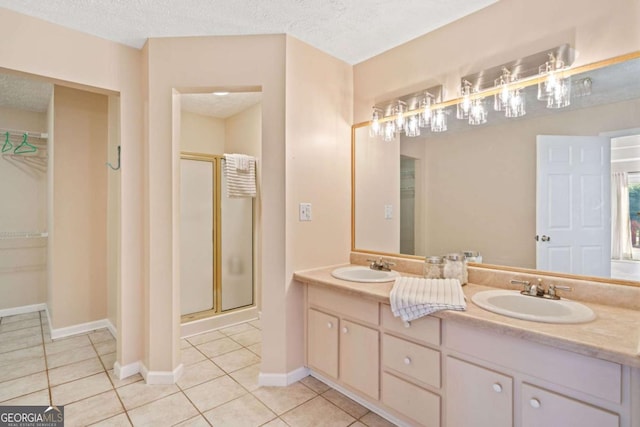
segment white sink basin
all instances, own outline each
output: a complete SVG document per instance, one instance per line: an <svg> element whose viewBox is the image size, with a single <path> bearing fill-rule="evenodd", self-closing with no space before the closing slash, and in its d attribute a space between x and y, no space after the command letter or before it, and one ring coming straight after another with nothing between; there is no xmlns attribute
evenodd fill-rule
<svg viewBox="0 0 640 427"><path fill-rule="evenodd" d="M472 301L483 309L503 315L526 320L548 323L583 323L591 321L596 317L594 312L589 307L577 302L563 299L559 300L554 300L523 295L517 291L509 290L492 290L479 292L472 297Z"/></svg>
<svg viewBox="0 0 640 427"><path fill-rule="evenodd" d="M364 266L349 266L336 269L331 272L332 276L339 279L356 282L373 283L377 283L394 281L396 277L399 277L399 273L395 271L384 271L374 270Z"/></svg>

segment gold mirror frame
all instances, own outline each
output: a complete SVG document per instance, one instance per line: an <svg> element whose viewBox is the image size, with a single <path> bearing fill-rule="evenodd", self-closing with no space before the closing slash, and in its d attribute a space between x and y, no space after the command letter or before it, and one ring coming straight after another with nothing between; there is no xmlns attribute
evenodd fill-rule
<svg viewBox="0 0 640 427"><path fill-rule="evenodd" d="M356 212L355 199L355 151L356 143L355 139L356 129L371 125L371 120L353 125L351 129L351 252L424 261L424 256L382 252L356 248L355 243L356 230L355 217ZM579 275L500 265L469 263L469 265L477 268L497 270L519 273L534 274L603 283L629 286L640 287L640 281L633 281L600 277ZM587 64L566 70L563 75L568 77L613 65L640 58L640 51L634 52ZM518 87L522 88L539 84L543 77L535 76L518 83ZM455 98L431 106L432 109L454 106L462 102L462 98ZM481 92L482 96L492 96L501 90L495 88ZM381 123L393 119L390 117L380 120Z"/></svg>

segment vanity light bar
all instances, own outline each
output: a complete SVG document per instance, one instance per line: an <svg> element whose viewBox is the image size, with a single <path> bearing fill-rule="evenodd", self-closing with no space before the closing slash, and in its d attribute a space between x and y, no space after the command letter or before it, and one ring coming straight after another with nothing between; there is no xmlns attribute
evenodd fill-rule
<svg viewBox="0 0 640 427"><path fill-rule="evenodd" d="M440 120L445 120L445 127L435 127L439 131L446 130L446 108L455 105L457 110L457 117L467 119L471 125L484 124L487 120L487 112L483 102L484 98L491 96L498 98L503 97L508 90L509 96L503 99L508 105L502 104L495 107L496 111L505 111L506 117L519 117L525 114L523 89L529 86L538 85L551 95L544 98L548 108L560 108L570 104L570 76L585 71L584 66L573 70L569 68L575 57L575 51L568 43L563 45L469 75L462 77L460 97L443 102L444 92L442 85L380 104L375 105L371 123L375 129L371 132L372 136L380 136L389 141L403 132L409 136L420 135L412 128L408 133L406 123L417 123L411 118L423 116L420 126L424 128L430 126L434 130L432 122L437 110ZM400 103L407 106L404 110L395 108ZM496 84L506 77L508 77L506 84ZM472 105L476 114L468 115ZM393 120L397 125L384 125Z"/></svg>

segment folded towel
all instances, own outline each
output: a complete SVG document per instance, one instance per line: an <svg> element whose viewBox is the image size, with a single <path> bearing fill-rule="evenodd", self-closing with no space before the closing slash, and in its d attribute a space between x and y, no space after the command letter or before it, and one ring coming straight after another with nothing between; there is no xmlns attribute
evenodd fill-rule
<svg viewBox="0 0 640 427"><path fill-rule="evenodd" d="M235 160L236 164L235 163L236 171L241 172L249 172L250 170L250 160L253 159L249 156L240 154L236 154Z"/></svg>
<svg viewBox="0 0 640 427"><path fill-rule="evenodd" d="M256 197L256 159L250 156L235 154L224 154L224 158L223 171L226 182L227 197L231 198L252 197ZM237 166L246 161L248 165L247 171L243 171Z"/></svg>
<svg viewBox="0 0 640 427"><path fill-rule="evenodd" d="M459 279L427 279L415 277L398 277L395 282L390 295L391 308L395 317L401 317L403 321L410 321L437 311L444 310L466 311L466 305L465 299Z"/></svg>

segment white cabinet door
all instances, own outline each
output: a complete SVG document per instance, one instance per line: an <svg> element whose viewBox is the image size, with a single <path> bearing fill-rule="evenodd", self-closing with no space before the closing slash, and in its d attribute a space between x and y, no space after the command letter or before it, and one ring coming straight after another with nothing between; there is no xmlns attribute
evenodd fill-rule
<svg viewBox="0 0 640 427"><path fill-rule="evenodd" d="M307 353L308 365L334 378L338 378L338 332L339 322L338 318L313 309L308 309Z"/></svg>
<svg viewBox="0 0 640 427"><path fill-rule="evenodd" d="M341 320L340 341L340 379L349 386L375 399L379 398L379 334L378 330L363 326L343 319Z"/></svg>
<svg viewBox="0 0 640 427"><path fill-rule="evenodd" d="M446 416L448 427L511 427L513 423L513 383L512 378L501 374L460 360L449 356L446 362L446 374L445 378L447 390L446 399ZM550 427L555 424L549 424L545 427Z"/></svg>
<svg viewBox="0 0 640 427"><path fill-rule="evenodd" d="M558 394L547 391L528 384L523 384L521 398L522 412L522 427L551 427L555 426L568 427L619 427L619 416L617 415Z"/></svg>

